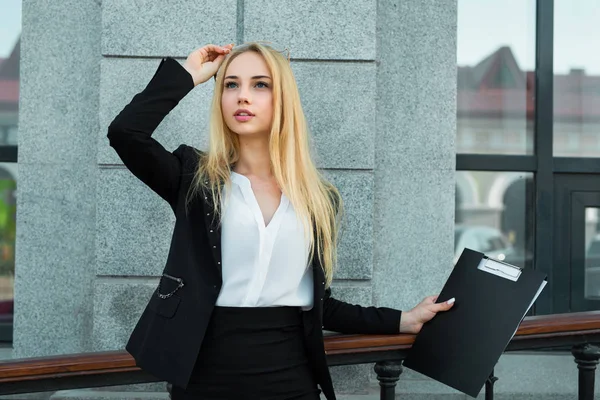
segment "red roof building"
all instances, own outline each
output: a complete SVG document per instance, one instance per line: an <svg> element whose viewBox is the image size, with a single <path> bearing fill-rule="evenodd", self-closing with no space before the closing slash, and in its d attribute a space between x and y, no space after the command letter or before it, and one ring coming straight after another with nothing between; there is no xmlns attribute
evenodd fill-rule
<svg viewBox="0 0 600 400"><path fill-rule="evenodd" d="M19 66L20 60L20 38L16 44L8 59L2 59L0 62L0 112L9 111L18 112L19 94L19 76L20 70Z"/></svg>

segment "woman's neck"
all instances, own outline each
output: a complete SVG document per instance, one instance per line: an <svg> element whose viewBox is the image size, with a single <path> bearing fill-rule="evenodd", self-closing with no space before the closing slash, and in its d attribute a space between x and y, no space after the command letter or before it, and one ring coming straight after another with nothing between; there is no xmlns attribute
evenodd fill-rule
<svg viewBox="0 0 600 400"><path fill-rule="evenodd" d="M245 175L252 175L261 178L271 178L272 174L268 141L267 137L258 139L246 137L240 137L239 158L233 169L236 172Z"/></svg>

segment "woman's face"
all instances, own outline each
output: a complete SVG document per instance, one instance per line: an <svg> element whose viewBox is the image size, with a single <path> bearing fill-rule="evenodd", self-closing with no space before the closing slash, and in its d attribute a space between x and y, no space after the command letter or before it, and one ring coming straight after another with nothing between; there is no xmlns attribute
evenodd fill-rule
<svg viewBox="0 0 600 400"><path fill-rule="evenodd" d="M229 129L239 135L268 135L271 128L273 112L272 78L266 63L260 54L252 51L247 51L236 57L229 65L225 73L223 93L221 100L221 104L224 120Z"/></svg>

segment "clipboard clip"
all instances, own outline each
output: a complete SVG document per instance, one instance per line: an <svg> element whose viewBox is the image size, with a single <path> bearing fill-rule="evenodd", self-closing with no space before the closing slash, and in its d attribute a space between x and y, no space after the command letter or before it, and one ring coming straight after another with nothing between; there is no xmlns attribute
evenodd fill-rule
<svg viewBox="0 0 600 400"><path fill-rule="evenodd" d="M506 279L516 282L519 278L522 272L522 268L506 263L488 258L487 256L484 256L480 262L477 268L482 271L493 274Z"/></svg>

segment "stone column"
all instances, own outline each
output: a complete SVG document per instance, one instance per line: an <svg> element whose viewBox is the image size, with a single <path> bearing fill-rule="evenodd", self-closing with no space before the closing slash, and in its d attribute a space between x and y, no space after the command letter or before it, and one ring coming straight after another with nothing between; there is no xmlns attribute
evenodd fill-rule
<svg viewBox="0 0 600 400"><path fill-rule="evenodd" d="M96 191L96 141L98 129L98 93L100 73L100 46L101 14L99 1L62 0L58 1L29 0L23 2L23 26L21 42L19 135L16 260L14 340L14 357L24 357L81 352L89 349L92 330L93 299Z"/></svg>
<svg viewBox="0 0 600 400"><path fill-rule="evenodd" d="M424 296L438 293L452 266L455 187L456 64L456 31L457 5L455 0L441 1L379 0L377 16L377 48L378 54L375 153L375 198L373 295L376 305L407 309L413 306Z"/></svg>

